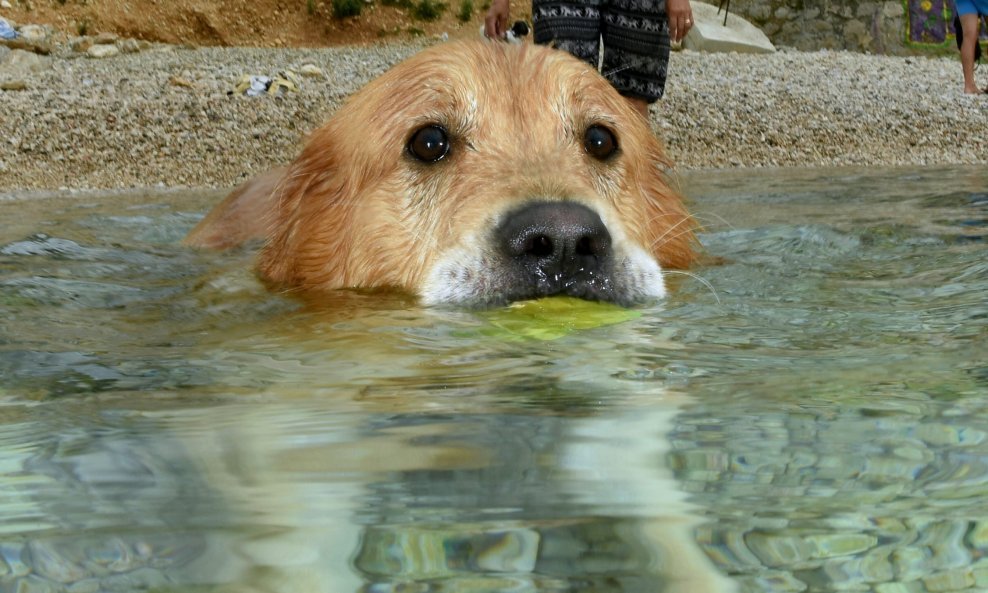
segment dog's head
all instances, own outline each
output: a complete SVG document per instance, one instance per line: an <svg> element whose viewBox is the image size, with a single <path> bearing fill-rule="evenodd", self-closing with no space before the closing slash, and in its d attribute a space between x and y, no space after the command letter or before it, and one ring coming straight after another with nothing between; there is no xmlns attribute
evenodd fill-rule
<svg viewBox="0 0 988 593"><path fill-rule="evenodd" d="M486 306L558 294L627 305L665 295L661 267L686 267L692 259L692 221L664 180L665 158L646 121L594 70L564 52L537 46L478 41L435 46L396 66L353 96L324 127L314 132L299 158L290 166L276 193L276 207L258 268L264 277L279 287L308 291L355 287L397 287L418 295L423 302Z"/></svg>

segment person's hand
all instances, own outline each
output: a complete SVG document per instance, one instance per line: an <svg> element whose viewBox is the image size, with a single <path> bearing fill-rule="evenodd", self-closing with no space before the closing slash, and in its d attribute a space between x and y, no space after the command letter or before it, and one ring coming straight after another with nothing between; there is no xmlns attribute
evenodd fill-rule
<svg viewBox="0 0 988 593"><path fill-rule="evenodd" d="M484 33L486 37L493 39L501 39L506 35L510 9L510 0L492 0L491 6L486 15L484 25ZM680 0L684 2L689 0Z"/></svg>
<svg viewBox="0 0 988 593"><path fill-rule="evenodd" d="M692 11L688 0L667 0L667 13L670 33L670 37L673 42L681 42L693 25L693 20Z"/></svg>

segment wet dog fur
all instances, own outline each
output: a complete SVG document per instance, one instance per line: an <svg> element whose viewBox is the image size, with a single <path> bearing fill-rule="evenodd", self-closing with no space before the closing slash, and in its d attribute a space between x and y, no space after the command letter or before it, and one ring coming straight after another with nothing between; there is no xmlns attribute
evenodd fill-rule
<svg viewBox="0 0 988 593"><path fill-rule="evenodd" d="M263 174L235 190L190 233L185 243L198 247L226 248L257 238L264 242L256 265L260 276L274 289L310 296L343 288L396 288L417 296L423 303L483 307L557 294L630 305L665 296L662 268L686 268L694 259L693 221L664 175L670 164L647 122L593 69L564 52L535 45L475 41L443 44L422 51L380 76L351 97L324 126L312 133L299 157L287 167Z"/></svg>

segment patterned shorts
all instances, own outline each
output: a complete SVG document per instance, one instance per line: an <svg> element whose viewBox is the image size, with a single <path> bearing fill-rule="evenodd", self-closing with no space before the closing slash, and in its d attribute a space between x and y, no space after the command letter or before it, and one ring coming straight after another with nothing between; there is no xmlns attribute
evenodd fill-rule
<svg viewBox="0 0 988 593"><path fill-rule="evenodd" d="M663 95L670 52L670 42L665 0L533 0L534 42L542 44L550 44L600 68L601 72L621 94L654 102ZM603 47L603 57L601 62L600 55L601 40Z"/></svg>

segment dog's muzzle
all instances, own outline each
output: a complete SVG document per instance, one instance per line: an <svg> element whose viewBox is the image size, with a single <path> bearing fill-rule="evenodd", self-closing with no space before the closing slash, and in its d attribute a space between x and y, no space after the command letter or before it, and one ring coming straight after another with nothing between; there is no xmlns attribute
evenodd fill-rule
<svg viewBox="0 0 988 593"><path fill-rule="evenodd" d="M445 252L428 273L419 294L425 304L452 304L480 308L504 305L512 302L558 295L628 306L663 297L665 289L661 268L652 256L640 247L621 240L620 229L609 229L595 210L578 202L540 200L526 203L504 213L482 237L466 240L464 245Z"/></svg>

